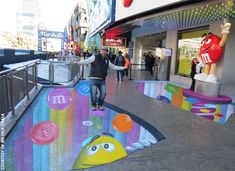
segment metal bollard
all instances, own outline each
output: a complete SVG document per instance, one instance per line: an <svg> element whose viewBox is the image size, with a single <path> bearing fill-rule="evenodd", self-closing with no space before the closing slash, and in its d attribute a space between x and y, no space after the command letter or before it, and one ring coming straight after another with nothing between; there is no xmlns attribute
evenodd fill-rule
<svg viewBox="0 0 235 171"><path fill-rule="evenodd" d="M132 65L131 63L129 68L130 70L130 75L129 80L133 80L132 77Z"/></svg>
<svg viewBox="0 0 235 171"><path fill-rule="evenodd" d="M84 80L84 65L82 65L82 71L81 80Z"/></svg>
<svg viewBox="0 0 235 171"><path fill-rule="evenodd" d="M50 85L52 85L54 81L54 65L50 63L49 68L49 79Z"/></svg>

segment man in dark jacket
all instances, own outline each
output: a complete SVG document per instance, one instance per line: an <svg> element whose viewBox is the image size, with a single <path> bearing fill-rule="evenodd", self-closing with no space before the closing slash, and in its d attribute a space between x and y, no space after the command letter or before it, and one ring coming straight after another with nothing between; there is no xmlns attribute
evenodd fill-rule
<svg viewBox="0 0 235 171"><path fill-rule="evenodd" d="M124 67L125 63L125 59L124 56L123 56L121 51L119 51L117 57L115 59L114 63L115 65ZM122 81L123 81L124 71L122 70L117 70L117 81L121 80Z"/></svg>
<svg viewBox="0 0 235 171"><path fill-rule="evenodd" d="M93 54L90 58L80 61L76 62L81 65L86 65L91 64L90 75L89 73L90 86L91 106L91 107L93 111L97 110L97 104L99 110L104 110L104 109L103 105L106 94L106 85L105 81L107 74L108 67L109 68L116 70L122 70L126 69L122 66L117 66L111 63L108 58L108 49L104 47L100 49L100 53L94 56ZM97 90L99 90L99 97L97 97Z"/></svg>

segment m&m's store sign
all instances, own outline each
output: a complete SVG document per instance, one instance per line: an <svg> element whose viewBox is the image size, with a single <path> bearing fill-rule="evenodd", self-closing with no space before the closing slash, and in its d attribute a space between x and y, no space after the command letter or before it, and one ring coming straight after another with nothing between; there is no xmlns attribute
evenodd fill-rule
<svg viewBox="0 0 235 171"><path fill-rule="evenodd" d="M120 46L125 47L126 45L126 39L124 38L119 37L117 38L105 38L104 41L104 45L107 46Z"/></svg>

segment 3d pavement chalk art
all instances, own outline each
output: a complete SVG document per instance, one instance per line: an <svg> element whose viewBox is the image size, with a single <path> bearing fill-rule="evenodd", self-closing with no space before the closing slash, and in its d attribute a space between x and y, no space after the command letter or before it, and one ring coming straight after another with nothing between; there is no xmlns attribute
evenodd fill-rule
<svg viewBox="0 0 235 171"><path fill-rule="evenodd" d="M42 145L46 144L49 144L53 142L59 135L59 129L57 125L50 121L43 121L45 122L41 122L33 126L30 132L30 137L32 141L36 144Z"/></svg>
<svg viewBox="0 0 235 171"><path fill-rule="evenodd" d="M8 171L26 170L39 171L44 170L49 171L79 169L93 167L112 162L126 156L157 143L165 138L158 130L145 121L143 122L133 114L130 113L110 104L105 104L105 110L93 112L90 110L89 81L81 81L73 88L43 88L7 137L5 145L5 164Z"/></svg>
<svg viewBox="0 0 235 171"><path fill-rule="evenodd" d="M71 94L69 90L65 88L59 88L55 89L52 89L48 94L48 96L47 100L50 107L56 110L62 110L66 108L71 104L72 100Z"/></svg>
<svg viewBox="0 0 235 171"><path fill-rule="evenodd" d="M168 103L181 108L184 110L190 111L195 114L221 124L226 123L230 116L235 113L235 104L234 106L235 97L229 96L210 97L201 95L193 92L178 85L169 81L137 81L136 84L137 91L146 95L154 98L163 102L164 103Z"/></svg>

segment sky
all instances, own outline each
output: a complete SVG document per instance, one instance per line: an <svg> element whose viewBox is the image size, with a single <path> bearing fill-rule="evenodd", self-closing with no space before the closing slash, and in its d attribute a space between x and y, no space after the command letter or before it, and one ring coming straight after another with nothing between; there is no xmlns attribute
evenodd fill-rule
<svg viewBox="0 0 235 171"><path fill-rule="evenodd" d="M79 0L38 0L41 12L41 18L43 22L47 25L48 30L61 31L63 31L64 26L67 24L70 17L71 16L76 5Z"/></svg>
<svg viewBox="0 0 235 171"><path fill-rule="evenodd" d="M70 17L71 16L76 5L79 0L37 0L39 5L41 15L41 19L40 21L45 24L48 30L55 31L63 31L63 29L67 24ZM1 0L0 5L0 31L7 31L14 32L16 29L16 15L15 17L16 12L22 9L21 2L23 1L19 0ZM30 0L25 0L28 1L32 1Z"/></svg>

